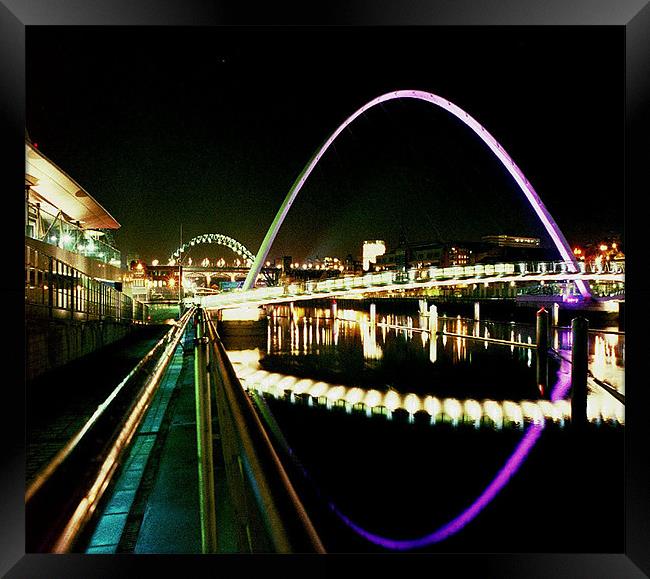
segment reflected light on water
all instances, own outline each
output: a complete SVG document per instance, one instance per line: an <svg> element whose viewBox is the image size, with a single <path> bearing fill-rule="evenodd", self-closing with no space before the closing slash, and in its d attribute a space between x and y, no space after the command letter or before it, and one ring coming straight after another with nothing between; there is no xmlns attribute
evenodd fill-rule
<svg viewBox="0 0 650 579"><path fill-rule="evenodd" d="M430 395L422 397L414 393L401 394L391 389L385 392L375 389L365 390L361 388L330 384L326 382L268 372L241 361L249 362L257 350L233 353L232 359L238 377L245 388L280 397L288 390L293 396L307 394L309 403L331 403L345 404L347 409L357 406L370 415L373 409L381 407L392 413L398 409L404 409L410 416L423 409L429 415L432 425L442 420L456 426L462 421L476 426L507 427L522 428L525 423L540 424L547 419L562 426L571 418L571 406L568 400L544 400L502 401L447 398L440 399ZM605 422L624 424L624 405L603 391L595 390L588 395L587 417L593 423Z"/></svg>
<svg viewBox="0 0 650 579"><path fill-rule="evenodd" d="M481 421L482 415L482 411L480 403L478 401L471 399L465 401L464 406L464 415L465 419L469 422L473 422L475 428L479 427Z"/></svg>
<svg viewBox="0 0 650 579"><path fill-rule="evenodd" d="M410 393L404 397L403 407L406 409L409 414L413 415L418 411L422 409L422 401L417 395Z"/></svg>

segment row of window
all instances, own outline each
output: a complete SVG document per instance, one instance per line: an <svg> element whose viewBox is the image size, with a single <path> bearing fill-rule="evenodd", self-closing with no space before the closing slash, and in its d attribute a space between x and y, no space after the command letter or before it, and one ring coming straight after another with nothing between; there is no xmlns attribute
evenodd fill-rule
<svg viewBox="0 0 650 579"><path fill-rule="evenodd" d="M92 278L53 257L45 255L26 245L25 290L25 301L29 304L65 310L85 314L92 317L111 317L117 319L143 319L145 312L141 304L135 302L128 296L107 285Z"/></svg>

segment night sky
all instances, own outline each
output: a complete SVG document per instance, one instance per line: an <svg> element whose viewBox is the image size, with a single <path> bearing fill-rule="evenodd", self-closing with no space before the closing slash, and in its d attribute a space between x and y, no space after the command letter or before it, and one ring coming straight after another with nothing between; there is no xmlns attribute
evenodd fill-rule
<svg viewBox="0 0 650 579"><path fill-rule="evenodd" d="M468 111L496 137L529 179L572 245L623 232L624 30L612 27L320 28L209 28L27 27L27 129L41 151L90 192L122 225L114 237L121 252L164 260L178 247L181 223L185 241L201 233L223 233L239 240L255 253L282 200L313 152L344 119L372 98L395 89L417 89L440 94ZM360 256L362 240L380 238L395 246L401 234L409 241L474 240L489 234L537 235L550 247L550 240L510 176L476 135L450 114L425 102L393 101L368 111L337 139L299 195L270 253L271 259L286 254L298 260L317 255ZM230 257L225 249L203 249L196 254Z"/></svg>

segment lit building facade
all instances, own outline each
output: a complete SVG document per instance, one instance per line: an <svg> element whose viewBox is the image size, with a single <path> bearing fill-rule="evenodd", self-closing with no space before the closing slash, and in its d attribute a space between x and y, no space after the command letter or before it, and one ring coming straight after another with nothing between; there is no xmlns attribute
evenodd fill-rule
<svg viewBox="0 0 650 579"><path fill-rule="evenodd" d="M558 259L556 251L540 247L540 238L504 235L483 236L482 241L462 241L407 243L403 241L394 248L377 257L374 269L378 271L383 270L404 270L413 268L469 266L476 264L495 263L514 260L547 261Z"/></svg>
<svg viewBox="0 0 650 579"><path fill-rule="evenodd" d="M408 244L404 243L378 257L375 267L376 270L391 269L402 270L410 268L442 267L463 266L475 263L476 252L475 248L477 244L469 242L434 242L432 243L416 243Z"/></svg>
<svg viewBox="0 0 650 579"><path fill-rule="evenodd" d="M386 250L385 242L381 240L372 240L370 241L364 241L362 252L362 262L363 268L366 272L371 268L371 264L374 265L377 261L378 257L385 254Z"/></svg>
<svg viewBox="0 0 650 579"><path fill-rule="evenodd" d="M130 262L130 272L133 295L144 301L154 301L159 300L170 301L177 301L183 294L183 290L179 288L179 283L182 278L182 267L167 265L148 265L140 260Z"/></svg>
<svg viewBox="0 0 650 579"><path fill-rule="evenodd" d="M122 267L120 254L110 241L111 233L121 226L89 193L42 153L27 137L25 145L25 195L24 200L25 252L25 377L29 380L123 337L137 325L149 321L147 305L132 297L129 271Z"/></svg>
<svg viewBox="0 0 650 579"><path fill-rule="evenodd" d="M540 239L534 237L516 236L501 234L499 235L491 235L482 237L482 241L491 244L493 244L499 247L516 247L531 248L540 247Z"/></svg>
<svg viewBox="0 0 650 579"><path fill-rule="evenodd" d="M39 151L37 147L27 139L26 146L25 195L25 237L47 245L52 253L67 259L71 266L84 270L101 270L101 277L112 280L123 278L120 252L110 244L111 232L118 229L120 225L88 192ZM105 267L98 268L97 263Z"/></svg>

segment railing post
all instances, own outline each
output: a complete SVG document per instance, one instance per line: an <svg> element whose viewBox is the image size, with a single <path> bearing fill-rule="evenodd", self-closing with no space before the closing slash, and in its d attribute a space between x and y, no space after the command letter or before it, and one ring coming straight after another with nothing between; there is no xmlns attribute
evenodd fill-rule
<svg viewBox="0 0 650 579"><path fill-rule="evenodd" d="M588 363L588 320L584 318L574 318L572 322L572 363L571 374L572 394L571 401L572 423L574 426L581 427L587 424L587 385Z"/></svg>
<svg viewBox="0 0 650 579"><path fill-rule="evenodd" d="M554 326L558 326L559 324L559 311L560 307L558 303L554 303L552 307L552 325Z"/></svg>
<svg viewBox="0 0 650 579"><path fill-rule="evenodd" d="M538 352L542 352L545 356L548 352L549 334L549 312L543 307L536 313L536 343Z"/></svg>
<svg viewBox="0 0 650 579"><path fill-rule="evenodd" d="M376 305L373 303L370 304L369 322L371 326L377 325L376 324Z"/></svg>
<svg viewBox="0 0 650 579"><path fill-rule="evenodd" d="M475 303L474 301L474 320L480 320L480 302L476 301Z"/></svg>
<svg viewBox="0 0 650 579"><path fill-rule="evenodd" d="M195 349L195 388L197 443L200 509L202 553L217 553L216 523L216 511L213 464L212 433L212 424L210 398L210 385L208 367L208 337L196 337L194 341Z"/></svg>
<svg viewBox="0 0 650 579"><path fill-rule="evenodd" d="M438 318L437 305L432 304L429 309L429 316L428 325L430 342L429 343L429 358L431 363L435 363L437 360L437 336Z"/></svg>
<svg viewBox="0 0 650 579"><path fill-rule="evenodd" d="M435 340L437 335L438 317L437 306L433 303L429 308L429 314L428 327L430 334L430 339Z"/></svg>
<svg viewBox="0 0 650 579"><path fill-rule="evenodd" d="M543 307L536 313L536 344L537 348L536 363L536 376L538 386L542 392L545 391L548 385L548 360L549 338L549 312Z"/></svg>
<svg viewBox="0 0 650 579"><path fill-rule="evenodd" d="M194 315L194 321L196 338L202 338L205 334L205 329L204 324L203 311L201 308L197 308Z"/></svg>
<svg viewBox="0 0 650 579"><path fill-rule="evenodd" d="M618 327L619 331L624 331L625 329L625 302L619 302L618 305Z"/></svg>

